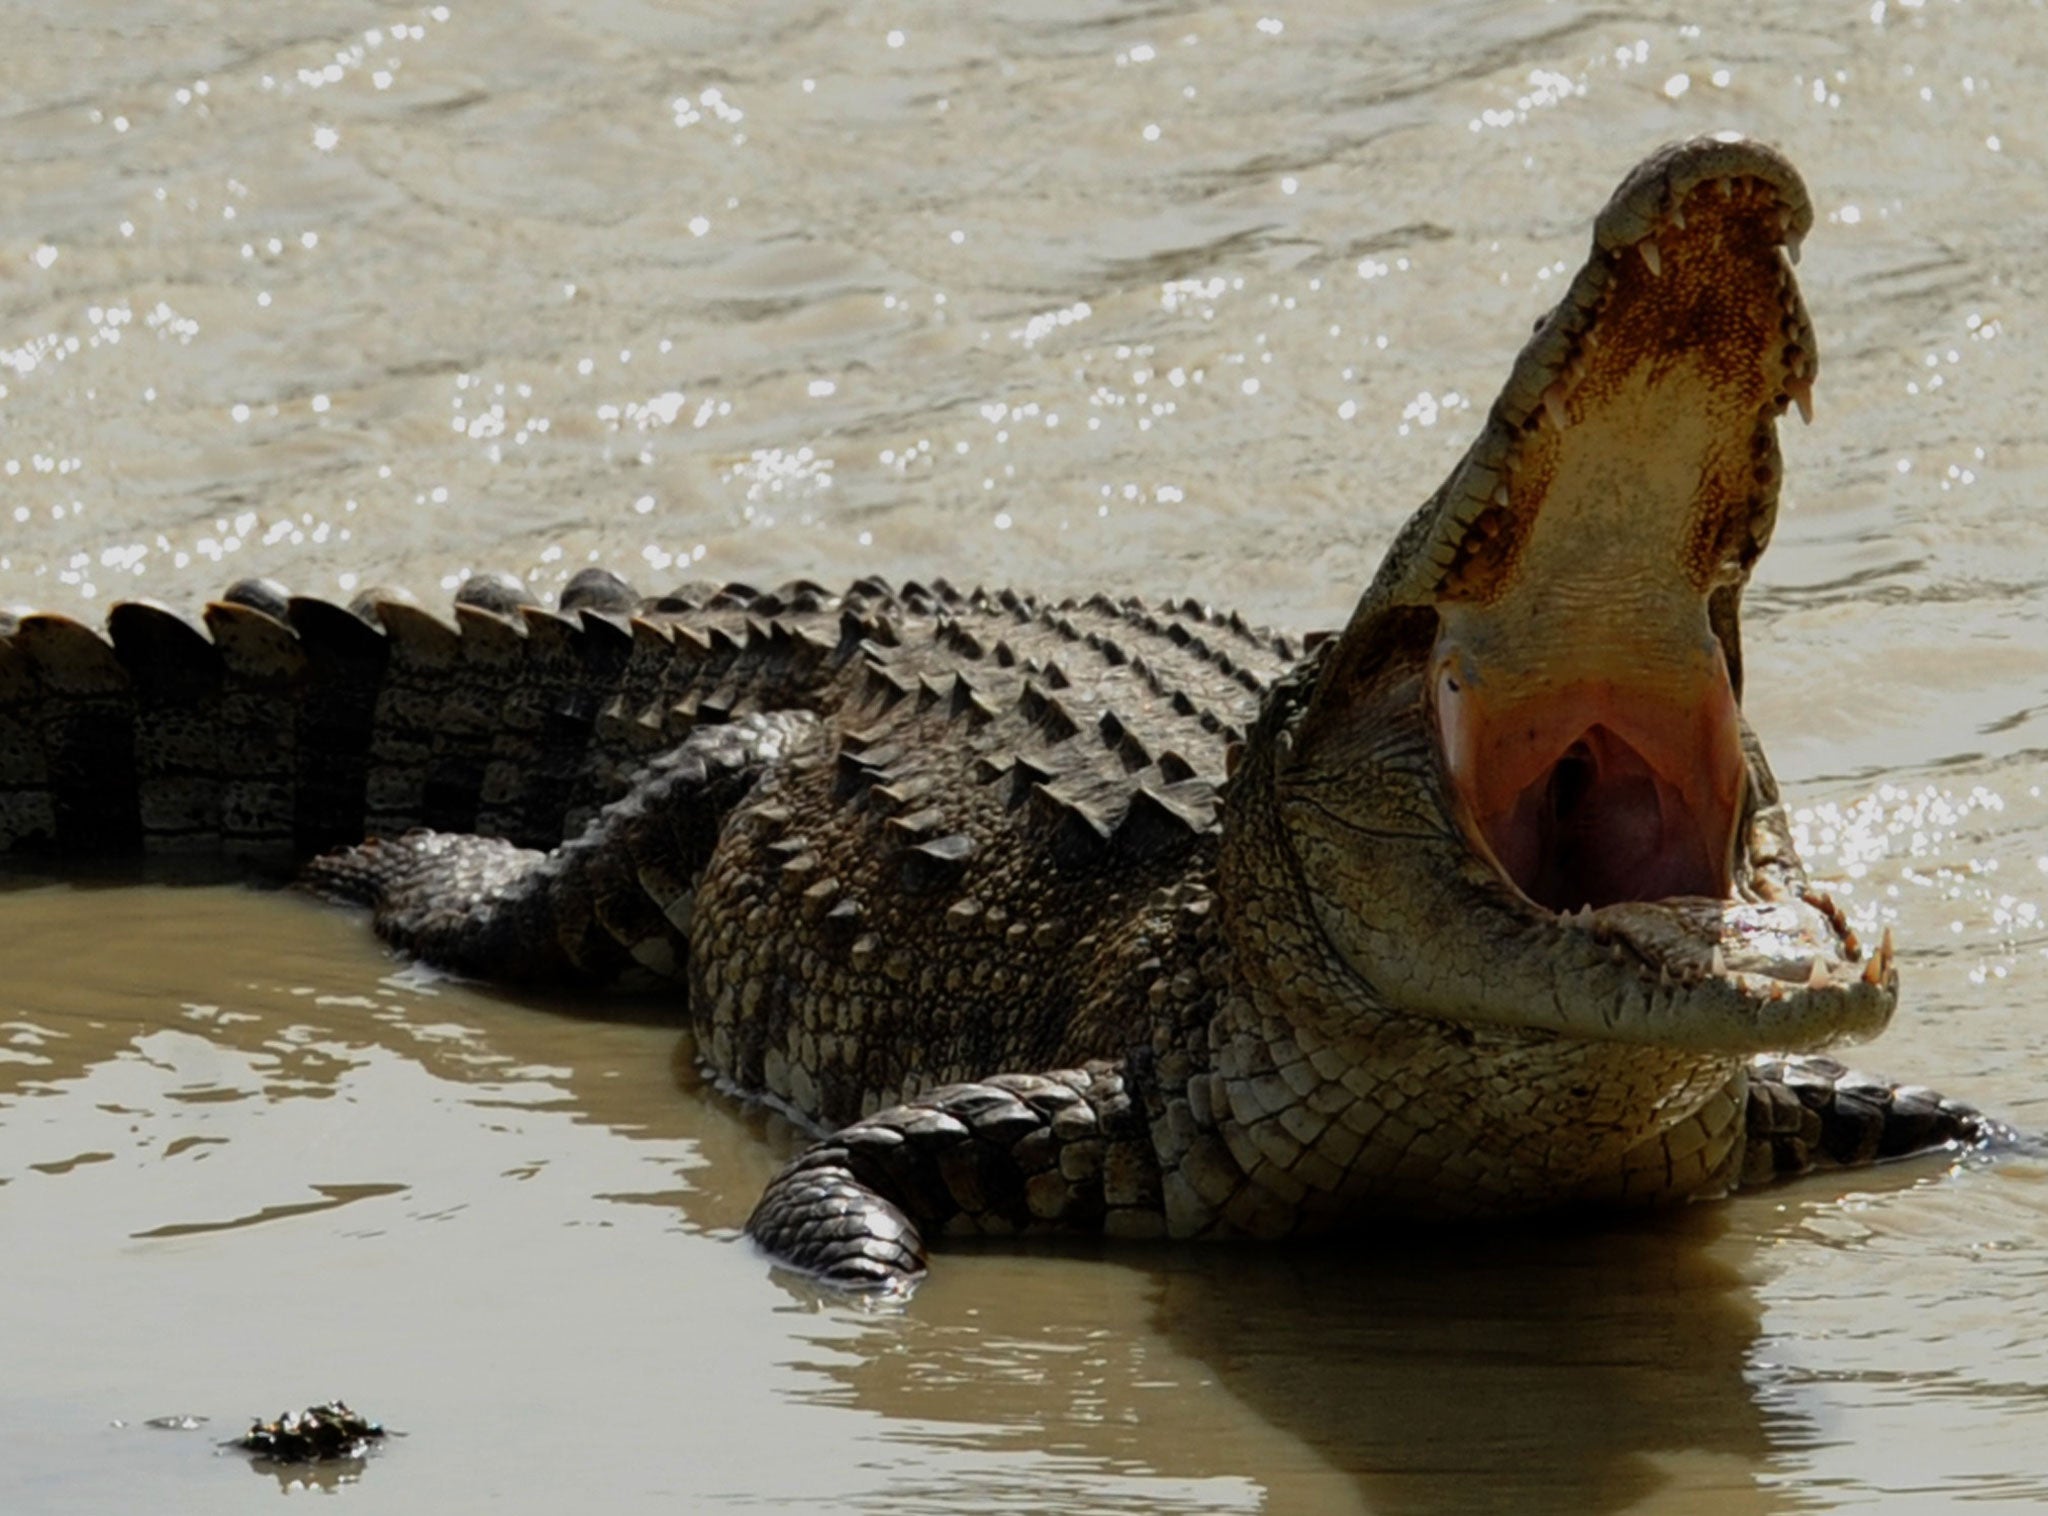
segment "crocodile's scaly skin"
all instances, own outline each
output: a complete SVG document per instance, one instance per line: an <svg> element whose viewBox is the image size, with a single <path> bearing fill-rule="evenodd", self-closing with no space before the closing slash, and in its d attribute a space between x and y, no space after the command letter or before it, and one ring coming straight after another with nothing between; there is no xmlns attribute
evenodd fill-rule
<svg viewBox="0 0 2048 1516"><path fill-rule="evenodd" d="M1762 751L1740 721L1739 595L1776 513L1778 414L1810 403L1816 347L1785 258L1811 220L1797 175L1767 148L1699 140L1641 164L1598 218L1591 258L1528 344L1470 453L1399 537L1346 631L1309 648L1190 602L1099 597L1080 603L926 585L689 586L653 601L592 570L546 611L504 579L465 585L451 622L375 591L347 609L246 582L206 609L203 628L147 603L115 608L107 637L57 616L0 617L0 850L40 856L216 852L305 874L314 888L369 904L391 942L467 972L533 982L673 981L712 1071L793 1111L824 1135L770 1186L751 1228L774 1255L843 1285L901 1287L923 1271L923 1235L1080 1228L1127 1236L1283 1236L1357 1227L1387 1216L1470 1217L1597 1201L1659 1202L1983 1136L1968 1109L1803 1055L1883 1028L1897 999L1890 941L1866 948L1802 871Z"/></svg>

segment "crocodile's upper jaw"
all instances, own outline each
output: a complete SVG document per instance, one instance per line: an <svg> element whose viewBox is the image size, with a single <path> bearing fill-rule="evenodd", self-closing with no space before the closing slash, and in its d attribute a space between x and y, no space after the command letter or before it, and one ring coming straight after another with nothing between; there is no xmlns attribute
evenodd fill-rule
<svg viewBox="0 0 2048 1516"><path fill-rule="evenodd" d="M1669 188L1666 215L1635 245L1595 264L1604 278L1587 307L1568 299L1566 321L1578 342L1561 365L1523 416L1488 505L1464 528L1463 555L1439 581L1430 686L1447 774L1468 834L1533 901L1557 911L1682 895L1726 898L1732 881L1745 776L1734 688L1707 610L1713 591L1742 585L1767 533L1778 476L1773 420L1790 393L1807 394L1813 369L1811 332L1777 245L1784 190L1763 177L1731 175ZM1529 382L1518 368L1510 395Z"/></svg>
<svg viewBox="0 0 2048 1516"><path fill-rule="evenodd" d="M1299 705L1268 722L1275 751L1252 769L1272 795L1319 933L1371 1000L1457 1020L1717 1051L1808 1048L1881 1029L1897 997L1888 943L1867 959L1826 897L1809 894L1764 762L1740 722L1739 594L1773 527L1780 470L1774 422L1793 403L1810 416L1816 345L1789 263L1812 217L1799 177L1778 155L1753 143L1702 139L1665 151L1633 172L1598 219L1592 256L1522 352L1481 436L1434 499L1408 524L1342 638L1327 650Z"/></svg>

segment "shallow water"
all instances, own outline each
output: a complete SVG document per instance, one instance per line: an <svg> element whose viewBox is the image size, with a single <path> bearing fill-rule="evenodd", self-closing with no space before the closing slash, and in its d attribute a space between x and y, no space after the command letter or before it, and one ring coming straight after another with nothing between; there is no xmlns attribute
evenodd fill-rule
<svg viewBox="0 0 2048 1516"><path fill-rule="evenodd" d="M687 578L914 577L1199 595L1293 628L1340 620L1390 533L1467 442L1523 334L1583 255L1592 214L1630 163L1669 137L1735 127L1780 143L1805 172L1819 213L1800 271L1824 352L1816 424L1787 430L1787 505L1749 601L1747 706L1851 915L1897 929L1908 997L1895 1028L1860 1060L2048 1129L2048 551L2040 524L2048 170L2036 101L2048 67L2048 13L2029 3L1757 4L1742 14L1498 3L1295 7L575 4L16 4L1 54L0 599L92 615L130 594L190 605L244 573L334 595L385 582L437 599L472 567L512 568L546 592L592 560L656 589ZM741 1506L909 1510L1679 1511L2036 1506L2048 1498L2048 1164L1924 1162L1605 1230L1376 1240L1345 1251L953 1252L902 1315L820 1306L732 1239L791 1136L696 1085L673 1032L506 1001L389 961L352 918L285 895L27 883L0 892L0 1510L235 1510L292 1484L211 1449L249 1417L341 1393L409 1434L342 1481L378 1509Z"/></svg>

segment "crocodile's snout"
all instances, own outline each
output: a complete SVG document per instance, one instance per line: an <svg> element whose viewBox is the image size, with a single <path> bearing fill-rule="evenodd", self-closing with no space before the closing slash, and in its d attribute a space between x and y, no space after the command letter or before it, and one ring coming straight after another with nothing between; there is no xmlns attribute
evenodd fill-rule
<svg viewBox="0 0 2048 1516"><path fill-rule="evenodd" d="M1663 175L1632 180L1600 223L1594 259L1511 377L1495 420L1506 425L1490 500L1457 535L1452 567L1435 588L1439 625L1429 683L1452 798L1470 840L1531 900L1554 911L1680 896L1731 897L1746 779L1730 660L1709 613L1713 594L1740 586L1769 535L1777 474L1773 421L1792 396L1809 397L1815 363L1810 328L1780 251L1805 216L1804 194L1765 157L1723 162L1705 145Z"/></svg>
<svg viewBox="0 0 2048 1516"><path fill-rule="evenodd" d="M1699 139L1654 155L1628 177L1597 221L1591 255L1519 355L1482 432L1444 486L1409 524L1325 665L1271 775L1320 930L1375 996L1461 1022L1726 1051L1813 1046L1882 1029L1896 999L1889 954L1866 954L1845 922L1805 880L1765 759L1741 720L1740 593L1773 531L1781 470L1775 423L1791 407L1809 414L1818 350L1790 263L1812 216L1804 185L1780 155L1755 143Z"/></svg>

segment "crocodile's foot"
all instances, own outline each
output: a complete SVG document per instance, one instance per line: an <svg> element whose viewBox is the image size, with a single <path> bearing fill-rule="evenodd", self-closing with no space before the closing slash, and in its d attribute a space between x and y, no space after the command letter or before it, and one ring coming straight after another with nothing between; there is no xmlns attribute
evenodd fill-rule
<svg viewBox="0 0 2048 1516"><path fill-rule="evenodd" d="M881 1192L894 1187L882 1158L888 1149L911 1140L896 1126L863 1122L811 1147L780 1173L764 1193L747 1223L747 1231L780 1263L834 1289L857 1293L906 1294L928 1271L921 1231Z"/></svg>
<svg viewBox="0 0 2048 1516"><path fill-rule="evenodd" d="M1105 1063L1043 1075L1004 1075L980 1082L945 1086L851 1124L808 1148L771 1183L746 1226L759 1244L779 1261L836 1289L905 1294L925 1273L924 1234L1011 1236L1037 1231L1100 1232L1129 1237L1164 1233L1157 1161L1117 1066Z"/></svg>
<svg viewBox="0 0 2048 1516"><path fill-rule="evenodd" d="M1748 1066L1747 1142L1738 1183L1745 1189L1825 1168L1857 1167L1943 1148L1954 1149L1981 1144L2009 1134L1969 1106L1921 1086L1900 1085L1850 1069L1830 1057L1759 1058Z"/></svg>
<svg viewBox="0 0 2048 1516"><path fill-rule="evenodd" d="M575 977L576 962L568 956L557 928L558 910L552 895L559 871L552 855L495 838L417 830L396 838L377 839L314 859L300 875L300 887L330 899L369 907L377 933L396 948L461 974L526 982L558 982Z"/></svg>

